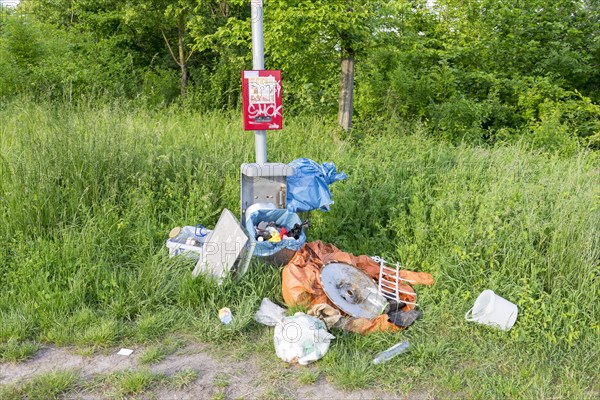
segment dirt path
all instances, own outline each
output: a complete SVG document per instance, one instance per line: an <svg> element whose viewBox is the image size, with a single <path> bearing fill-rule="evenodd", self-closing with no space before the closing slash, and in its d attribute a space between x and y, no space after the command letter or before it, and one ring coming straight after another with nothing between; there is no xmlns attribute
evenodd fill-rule
<svg viewBox="0 0 600 400"><path fill-rule="evenodd" d="M312 384L302 385L296 376L306 370L299 366L287 368L282 375L277 367L269 371L259 367L258 359L251 357L243 361L213 357L206 346L192 344L174 354L167 357L161 362L149 367L151 371L169 376L186 369L192 369L198 373L197 379L183 390L175 391L160 387L143 394L142 398L167 399L294 399L349 399L398 398L423 399L430 398L422 396L396 397L391 394L372 390L364 390L348 392L337 389L330 384L321 376ZM72 349L45 347L38 352L33 359L17 364L0 363L0 384L11 384L28 380L39 374L56 370L72 370L77 372L83 380L90 380L95 377L119 371L141 369L138 360L144 349L136 349L131 356L120 356L115 353L103 355L83 356L75 354ZM94 393L82 392L69 394L66 398L87 399L102 399L108 397L108 393Z"/></svg>

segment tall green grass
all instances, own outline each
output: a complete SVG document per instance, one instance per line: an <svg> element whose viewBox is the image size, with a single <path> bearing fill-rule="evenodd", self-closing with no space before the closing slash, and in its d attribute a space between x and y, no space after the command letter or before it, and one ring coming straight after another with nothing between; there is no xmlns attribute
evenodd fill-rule
<svg viewBox="0 0 600 400"><path fill-rule="evenodd" d="M388 130L349 138L336 133L336 128L317 118L287 119L284 131L269 133L269 159L286 162L302 156L336 163L350 178L332 187L335 202L330 213L313 212L309 240L323 240L355 254L380 255L389 260L400 261L408 268L432 273L437 281L431 288L417 288L424 318L404 333L363 337L341 332L320 366L330 380L347 388L376 384L391 390L431 390L445 397L592 397L598 393L598 335L600 331L600 197L597 153L581 153L569 158L536 153L523 146L480 148L442 144L426 137L418 126L403 127L390 123ZM177 225L201 223L213 227L224 206L239 214L239 165L254 159L253 134L243 132L238 114L196 114L175 108L157 111L134 109L119 103L107 106L53 106L14 101L0 109L0 346L41 342L113 347L122 342L157 340L170 332L189 332L206 341L229 343L253 341L265 330L251 319L263 296L281 301L279 270L256 263L240 283L229 279L219 286L208 278L191 279L192 263L181 259L169 259L164 244L169 229ZM465 322L463 315L486 287L519 305L517 325L508 333ZM411 352L377 368L367 365L372 356L403 337L410 338ZM234 324L221 326L215 312L226 305L234 311Z"/></svg>

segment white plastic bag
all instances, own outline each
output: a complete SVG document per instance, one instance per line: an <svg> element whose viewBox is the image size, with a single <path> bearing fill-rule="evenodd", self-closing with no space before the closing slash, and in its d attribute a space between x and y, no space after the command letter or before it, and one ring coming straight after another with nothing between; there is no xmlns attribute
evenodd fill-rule
<svg viewBox="0 0 600 400"><path fill-rule="evenodd" d="M261 305L259 309L255 315L255 320L260 323L264 325L271 326L275 326L286 317L286 310L271 301L267 298L263 298Z"/></svg>
<svg viewBox="0 0 600 400"><path fill-rule="evenodd" d="M274 343L277 356L283 360L289 363L297 362L301 365L306 365L323 357L329 348L330 342L335 337L328 332L324 323L320 320L314 317L299 312L293 316L284 318L281 322L276 325L274 333Z"/></svg>

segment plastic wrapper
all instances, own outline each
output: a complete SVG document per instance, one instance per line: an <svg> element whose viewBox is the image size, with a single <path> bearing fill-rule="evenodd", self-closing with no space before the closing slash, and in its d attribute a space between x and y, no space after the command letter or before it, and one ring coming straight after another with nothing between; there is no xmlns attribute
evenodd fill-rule
<svg viewBox="0 0 600 400"><path fill-rule="evenodd" d="M321 320L303 313L297 313L293 316L284 318L281 322L276 325L274 333L274 343L277 356L288 363L297 363L301 365L306 365L315 361L323 357L329 349L330 341L336 338L328 332L326 326Z"/></svg>
<svg viewBox="0 0 600 400"><path fill-rule="evenodd" d="M268 298L263 298L261 305L259 309L255 315L255 320L260 323L264 325L271 326L276 326L280 322L286 317L287 313L285 309L272 302Z"/></svg>

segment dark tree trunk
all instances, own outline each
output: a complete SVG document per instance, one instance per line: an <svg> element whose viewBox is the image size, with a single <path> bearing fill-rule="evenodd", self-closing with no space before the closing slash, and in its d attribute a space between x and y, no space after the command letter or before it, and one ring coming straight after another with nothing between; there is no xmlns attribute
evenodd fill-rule
<svg viewBox="0 0 600 400"><path fill-rule="evenodd" d="M181 98L185 99L186 95L187 81L188 78L187 73L187 61L185 54L184 42L185 26L185 22L183 14L180 17L178 25L178 40L179 60L179 64L181 68Z"/></svg>
<svg viewBox="0 0 600 400"><path fill-rule="evenodd" d="M164 29L160 29L170 55L174 61L181 69L181 93L182 105L185 106L185 101L187 88L188 74L188 63L194 52L192 48L186 55L186 50L184 40L186 32L185 33L186 25L186 11L184 10L179 15L177 23L177 46L178 54L176 55L165 33Z"/></svg>
<svg viewBox="0 0 600 400"><path fill-rule="evenodd" d="M354 55L352 52L348 52L346 56L341 59L341 79L338 118L338 123L343 129L347 131L351 129L352 122L353 104L354 74Z"/></svg>

